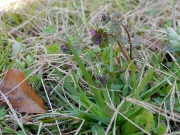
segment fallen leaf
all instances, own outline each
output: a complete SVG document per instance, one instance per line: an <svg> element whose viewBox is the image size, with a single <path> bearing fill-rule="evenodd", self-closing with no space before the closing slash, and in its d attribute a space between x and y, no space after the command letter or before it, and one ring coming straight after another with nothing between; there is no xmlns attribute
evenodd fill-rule
<svg viewBox="0 0 180 135"><path fill-rule="evenodd" d="M144 45L146 47L152 51L158 50L159 52L163 52L165 48L166 45L165 42L159 40L157 41L153 40L149 41L147 40Z"/></svg>
<svg viewBox="0 0 180 135"><path fill-rule="evenodd" d="M42 100L35 92L30 85L27 80L26 81L23 72L19 69L12 68L8 70L7 73L3 75L4 79L0 85L0 90L9 100L12 105L12 107L18 111L19 112L25 112L29 114L36 113L45 113L46 111L44 104ZM16 86L19 85L18 87Z"/></svg>

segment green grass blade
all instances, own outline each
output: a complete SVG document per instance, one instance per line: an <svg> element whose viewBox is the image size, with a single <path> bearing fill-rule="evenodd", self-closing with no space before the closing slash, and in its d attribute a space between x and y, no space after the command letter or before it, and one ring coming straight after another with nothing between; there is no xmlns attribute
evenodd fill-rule
<svg viewBox="0 0 180 135"><path fill-rule="evenodd" d="M74 104L72 104L70 102L68 102L68 100L60 93L56 89L55 92L59 97L60 98L59 100L57 100L61 105L64 105L64 106L67 110L73 110L68 107L69 105L70 107L75 109L76 107L74 106ZM60 100L60 99L62 99ZM62 101L61 100L62 100ZM62 103L62 104L61 103Z"/></svg>
<svg viewBox="0 0 180 135"><path fill-rule="evenodd" d="M161 87L165 84L166 84L167 80L162 80L161 82L157 83L156 84L156 85L152 87L141 95L142 99L146 99L156 93L159 89ZM169 87L172 88L172 87L173 86Z"/></svg>
<svg viewBox="0 0 180 135"><path fill-rule="evenodd" d="M70 92L64 91L66 95L67 95L73 100L77 103L81 102L81 107L82 105L85 109L89 109L89 107L91 107L90 110L93 113L100 116L110 116L106 114L108 113L104 113L104 109L103 109L99 106L91 102L84 92L83 91L77 82L75 78L74 77L75 81L76 84L77 88L76 90L70 83L65 80L64 81L64 85L67 89ZM65 96L63 96L57 91L55 91L58 95L66 104L64 104L63 104L65 108L69 108L67 106L68 102L65 100L67 99L63 97ZM55 69L56 72L60 79L64 78L63 77L63 75L57 70L59 69ZM61 103L63 101L59 101L59 100L57 101Z"/></svg>
<svg viewBox="0 0 180 135"><path fill-rule="evenodd" d="M69 49L70 47L72 54L73 52L74 57L82 72L86 80L90 85L90 87L93 93L97 104L103 107L104 109L105 105L103 99L101 95L101 92L96 89L93 81L88 72L86 69L86 68L78 54L74 48L71 44L70 40L67 38Z"/></svg>
<svg viewBox="0 0 180 135"><path fill-rule="evenodd" d="M113 46L111 46L110 49L110 70L109 68L110 72L113 72L114 68L113 70Z"/></svg>
<svg viewBox="0 0 180 135"><path fill-rule="evenodd" d="M144 87L145 87L152 76L156 68L154 67L155 68L149 69L151 70L147 73L146 74L142 81L140 83L138 87L136 88L135 93L133 97L134 98L138 98L140 93L141 93Z"/></svg>
<svg viewBox="0 0 180 135"><path fill-rule="evenodd" d="M61 97L60 98L64 97L60 94L60 92L58 96L60 96L58 97L54 96L56 95L52 95L55 100L62 106L67 110L73 110L69 107L70 106L66 104L60 99L58 98ZM58 90L55 90L55 94L57 91Z"/></svg>
<svg viewBox="0 0 180 135"><path fill-rule="evenodd" d="M81 118L86 119L88 121L96 120L105 124L108 124L109 122L109 118L102 116L98 116L94 114L90 113L92 114L79 110L75 110L73 111L72 112L71 110L70 115Z"/></svg>
<svg viewBox="0 0 180 135"><path fill-rule="evenodd" d="M77 82L75 78L76 85L78 89L80 94L80 98L82 102L81 104L84 105L82 104L88 105L88 106L87 110L91 105L91 109L93 113L99 115L100 116L104 116L109 117L109 115L103 111L105 110L100 106L93 103L88 99L90 98L87 98L86 94L85 94Z"/></svg>

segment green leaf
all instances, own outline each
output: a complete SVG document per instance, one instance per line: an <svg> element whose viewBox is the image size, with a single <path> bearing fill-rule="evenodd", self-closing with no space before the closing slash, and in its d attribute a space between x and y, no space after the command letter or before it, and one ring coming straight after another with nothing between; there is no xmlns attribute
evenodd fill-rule
<svg viewBox="0 0 180 135"><path fill-rule="evenodd" d="M95 125L93 125L91 129L92 130L92 134L95 135L104 135L105 133L105 131L103 127L97 124Z"/></svg>
<svg viewBox="0 0 180 135"><path fill-rule="evenodd" d="M92 51L88 51L87 55L89 56L87 57L94 58L92 59L96 58L97 55Z"/></svg>
<svg viewBox="0 0 180 135"><path fill-rule="evenodd" d="M151 123L149 122L147 122L145 128L144 129L148 132L150 132L152 127Z"/></svg>
<svg viewBox="0 0 180 135"><path fill-rule="evenodd" d="M26 65L24 61L19 61L21 60L16 59L16 66L21 69L25 69L25 65Z"/></svg>
<svg viewBox="0 0 180 135"><path fill-rule="evenodd" d="M173 52L179 52L180 50L180 37L177 32L175 32L172 28L167 26L167 37L170 43L170 47L168 49Z"/></svg>
<svg viewBox="0 0 180 135"><path fill-rule="evenodd" d="M102 115L103 116L98 116L94 114L85 112L85 111L77 110L70 111L70 114L68 115L78 117L86 120L87 121L95 122L93 121L96 120L96 123L99 122L106 124L108 124L109 120L110 119L106 117Z"/></svg>
<svg viewBox="0 0 180 135"><path fill-rule="evenodd" d="M4 117L6 115L7 111L6 112L5 108L0 108L0 118Z"/></svg>
<svg viewBox="0 0 180 135"><path fill-rule="evenodd" d="M144 135L144 132L139 132L138 133L134 133L131 135Z"/></svg>
<svg viewBox="0 0 180 135"><path fill-rule="evenodd" d="M144 126L146 122L146 121L143 115L137 115L135 118L135 123L140 126Z"/></svg>
<svg viewBox="0 0 180 135"><path fill-rule="evenodd" d="M50 25L46 27L44 31L46 35L47 34L54 34L56 31L56 29L54 25Z"/></svg>
<svg viewBox="0 0 180 135"><path fill-rule="evenodd" d="M110 53L110 64L109 71L112 72L114 71L113 66L113 46L111 44Z"/></svg>
<svg viewBox="0 0 180 135"><path fill-rule="evenodd" d="M128 42L128 36L120 36L122 37L118 37L117 40L117 41L123 45L124 45L128 44L129 40Z"/></svg>
<svg viewBox="0 0 180 135"><path fill-rule="evenodd" d="M16 134L17 135L24 135L24 133L25 132L21 131Z"/></svg>
<svg viewBox="0 0 180 135"><path fill-rule="evenodd" d="M54 54L59 52L60 48L60 44L58 43L56 43L56 44L48 46L49 45L45 45L45 46L47 50L48 51Z"/></svg>
<svg viewBox="0 0 180 135"><path fill-rule="evenodd" d="M136 88L134 96L132 97L137 98L138 98L140 93L141 93L143 89L147 84L150 79L153 75L154 72L156 68L155 66L154 68L150 69L148 73L146 73L144 78L142 80L137 88Z"/></svg>
<svg viewBox="0 0 180 135"><path fill-rule="evenodd" d="M114 90L121 90L122 89L124 85L122 84L117 83L113 83L112 85L111 83L111 89Z"/></svg>
<svg viewBox="0 0 180 135"><path fill-rule="evenodd" d="M3 134L7 134L5 133L10 134L15 134L15 132L12 128L8 127L5 127L2 131Z"/></svg>
<svg viewBox="0 0 180 135"><path fill-rule="evenodd" d="M114 24L111 25L111 30L112 32L116 32L117 31L119 26Z"/></svg>
<svg viewBox="0 0 180 135"><path fill-rule="evenodd" d="M132 135L132 134L137 132L138 128L128 121L124 121L126 122L122 124L121 127L121 132L122 130L121 135ZM132 119L130 120L135 119L133 117L135 116L133 116Z"/></svg>
<svg viewBox="0 0 180 135"><path fill-rule="evenodd" d="M153 115L150 111L146 110L145 109L142 113L142 114L146 120L146 122L152 122L153 120Z"/></svg>
<svg viewBox="0 0 180 135"><path fill-rule="evenodd" d="M114 38L110 38L109 41L110 45L113 46L116 41Z"/></svg>
<svg viewBox="0 0 180 135"><path fill-rule="evenodd" d="M79 66L86 80L89 84L91 89L94 94L95 99L98 105L102 106L103 109L105 106L104 102L101 95L101 92L95 88L95 85L90 75L86 69L85 64L84 66L83 62L79 56L74 48L71 44L70 40L67 38L68 43L69 47L71 50L77 63Z"/></svg>
<svg viewBox="0 0 180 135"><path fill-rule="evenodd" d="M75 45L77 45L73 47L75 47L78 54L79 56L82 52L83 45L82 47L83 43L83 38L81 36L77 36L76 38Z"/></svg>
<svg viewBox="0 0 180 135"><path fill-rule="evenodd" d="M134 38L135 42L134 40L133 45L138 46L144 42L143 38L139 36L135 35Z"/></svg>
<svg viewBox="0 0 180 135"><path fill-rule="evenodd" d="M160 134L164 134L165 133L167 128L165 124L164 123L160 123L158 126L158 133Z"/></svg>
<svg viewBox="0 0 180 135"><path fill-rule="evenodd" d="M101 52L101 49L98 45L93 51L94 53L98 53Z"/></svg>
<svg viewBox="0 0 180 135"><path fill-rule="evenodd" d="M78 103L81 102L81 106L82 106L86 109L88 109L91 105L91 110L94 114L102 116L105 115L103 116L108 116L101 107L102 106L99 106L90 101L79 85L76 79L75 80L77 88L76 90L70 83L69 83L67 79L65 79L64 84L64 85L67 89L70 92L65 91L66 94L73 100ZM71 104L71 106L74 106L70 103L68 103L66 98L57 91L55 91L62 100L64 103ZM57 74L61 80L63 77L63 75L57 70L59 69L55 69ZM63 104L65 108L68 108L68 106L64 104ZM61 102L61 100L59 100L57 101ZM76 108L75 106L74 108Z"/></svg>
<svg viewBox="0 0 180 135"><path fill-rule="evenodd" d="M20 51L22 43L18 42L16 42L12 45L13 53L14 55L15 53L15 55L19 53L17 52L21 52Z"/></svg>
<svg viewBox="0 0 180 135"><path fill-rule="evenodd" d="M26 57L26 61L28 65L30 65L34 62L34 58L30 55L27 55Z"/></svg>
<svg viewBox="0 0 180 135"><path fill-rule="evenodd" d="M16 39L17 42L22 43L22 38L18 36Z"/></svg>
<svg viewBox="0 0 180 135"><path fill-rule="evenodd" d="M158 82L156 82L155 86L152 87L141 95L142 100L143 99L146 99L153 95L160 90L158 89L163 86L167 81L167 79L163 79L162 81ZM168 87L170 89L173 87L170 85L169 84L170 88Z"/></svg>
<svg viewBox="0 0 180 135"><path fill-rule="evenodd" d="M1 33L0 35L0 46L4 45L2 43L2 37L3 37Z"/></svg>

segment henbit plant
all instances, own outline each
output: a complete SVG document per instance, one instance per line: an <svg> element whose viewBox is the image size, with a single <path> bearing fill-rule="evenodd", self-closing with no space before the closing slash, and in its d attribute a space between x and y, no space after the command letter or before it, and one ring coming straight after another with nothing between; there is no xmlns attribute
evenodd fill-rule
<svg viewBox="0 0 180 135"><path fill-rule="evenodd" d="M68 37L66 38L67 42L62 45L61 48L63 50L69 50L73 55L76 62L80 69L81 73L80 79L77 80L77 73L71 72L74 77L66 77L64 80L64 86L60 86L53 95L54 99L62 105L69 114L71 116L77 117L86 121L86 122L81 128L82 132L78 132L81 134L85 133L102 134L119 134L130 135L136 133L142 134L146 133L148 134L157 132L152 125L158 125L158 122L154 120L152 124L152 119L148 121L146 125L142 124L145 118L140 119L140 114L147 114L153 116L153 114L149 111L144 112L144 108L131 102L124 100L130 96L135 99L139 99L139 98L145 102L149 101L151 96L153 96L167 81L162 78L157 81L153 88L148 88L148 85L153 85L153 78L157 65L153 68L149 70L136 73L136 67L132 60L133 59L132 54L132 46L131 39L124 36L122 36L122 32L121 28L123 27L128 34L127 29L122 25L121 14L119 13L114 13L111 18L108 14L103 14L102 19L103 24L108 23L110 24L110 28L107 32L102 28L95 30L89 30L92 35L91 41L96 45L98 49L90 54L89 57L94 56L91 54L95 53L97 61L96 63L94 58L92 61L92 65L99 62L100 66L95 66L95 73L88 71L88 65L77 52L78 51L74 48L80 43L78 42L71 41ZM125 63L123 66L112 69L114 63L112 63L113 59L118 57L118 52L116 51L121 51L124 56L127 63L123 61L120 63ZM89 74L100 74L99 79L103 85L99 85L103 87L103 88L98 87L98 82L93 79L94 77ZM127 68L127 73L130 69L129 77L126 77L124 71L121 71L116 73L115 70L118 70L123 67ZM128 54L123 45L129 43L130 41L130 53ZM56 72L61 81L64 77L58 68L56 68ZM80 85L80 80L85 80L87 87L90 91ZM113 46L116 46L116 42L121 49L113 50ZM105 62L102 58L106 56L107 57ZM116 88L116 91L112 90L112 88ZM108 74L110 79L107 78L109 77L104 73ZM114 114L115 118L111 116ZM118 109L117 112L114 110ZM110 69L105 69L108 67ZM141 39L139 43L142 41ZM75 102L75 104L71 103Z"/></svg>
<svg viewBox="0 0 180 135"><path fill-rule="evenodd" d="M132 54L132 44L130 35L127 29L123 24L122 15L118 12L117 12L113 14L111 18L109 14L110 13L104 14L103 13L101 22L102 20L103 25L105 25L111 22L109 31L105 32L104 31L102 28L95 30L96 31L90 30L92 37L91 39L94 44L99 45L100 48L104 48L109 45L109 44L113 46L115 42L116 43L117 43L121 49L121 51L126 59L128 61L133 59ZM128 55L125 49L122 45L126 44L129 43L130 45L130 54ZM128 36L128 40L125 36L123 38L122 33L121 27L123 27L126 32Z"/></svg>

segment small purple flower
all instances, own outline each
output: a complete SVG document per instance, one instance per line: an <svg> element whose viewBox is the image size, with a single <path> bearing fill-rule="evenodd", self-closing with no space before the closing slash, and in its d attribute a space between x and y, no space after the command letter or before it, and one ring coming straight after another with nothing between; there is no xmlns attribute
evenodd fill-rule
<svg viewBox="0 0 180 135"><path fill-rule="evenodd" d="M91 30L88 31L93 35L97 34L96 33L95 31Z"/></svg>
<svg viewBox="0 0 180 135"><path fill-rule="evenodd" d="M65 44L63 44L62 43L61 48L63 51L67 51L68 50Z"/></svg>
<svg viewBox="0 0 180 135"><path fill-rule="evenodd" d="M101 82L102 82L103 85L106 85L107 81L105 77L106 76L101 76L99 77Z"/></svg>
<svg viewBox="0 0 180 135"><path fill-rule="evenodd" d="M96 45L99 45L100 43L100 41L96 41Z"/></svg>
<svg viewBox="0 0 180 135"><path fill-rule="evenodd" d="M105 14L104 12L102 15L102 19L100 20L104 23L102 24L105 25L110 21L111 21L111 18L109 13Z"/></svg>
<svg viewBox="0 0 180 135"><path fill-rule="evenodd" d="M94 32L96 31L90 30L90 32L92 35L91 41L95 44L97 45L101 44L102 40L102 35L98 33Z"/></svg>
<svg viewBox="0 0 180 135"><path fill-rule="evenodd" d="M101 43L102 39L100 34L96 34L93 36L95 40L94 41L95 44L98 45Z"/></svg>

